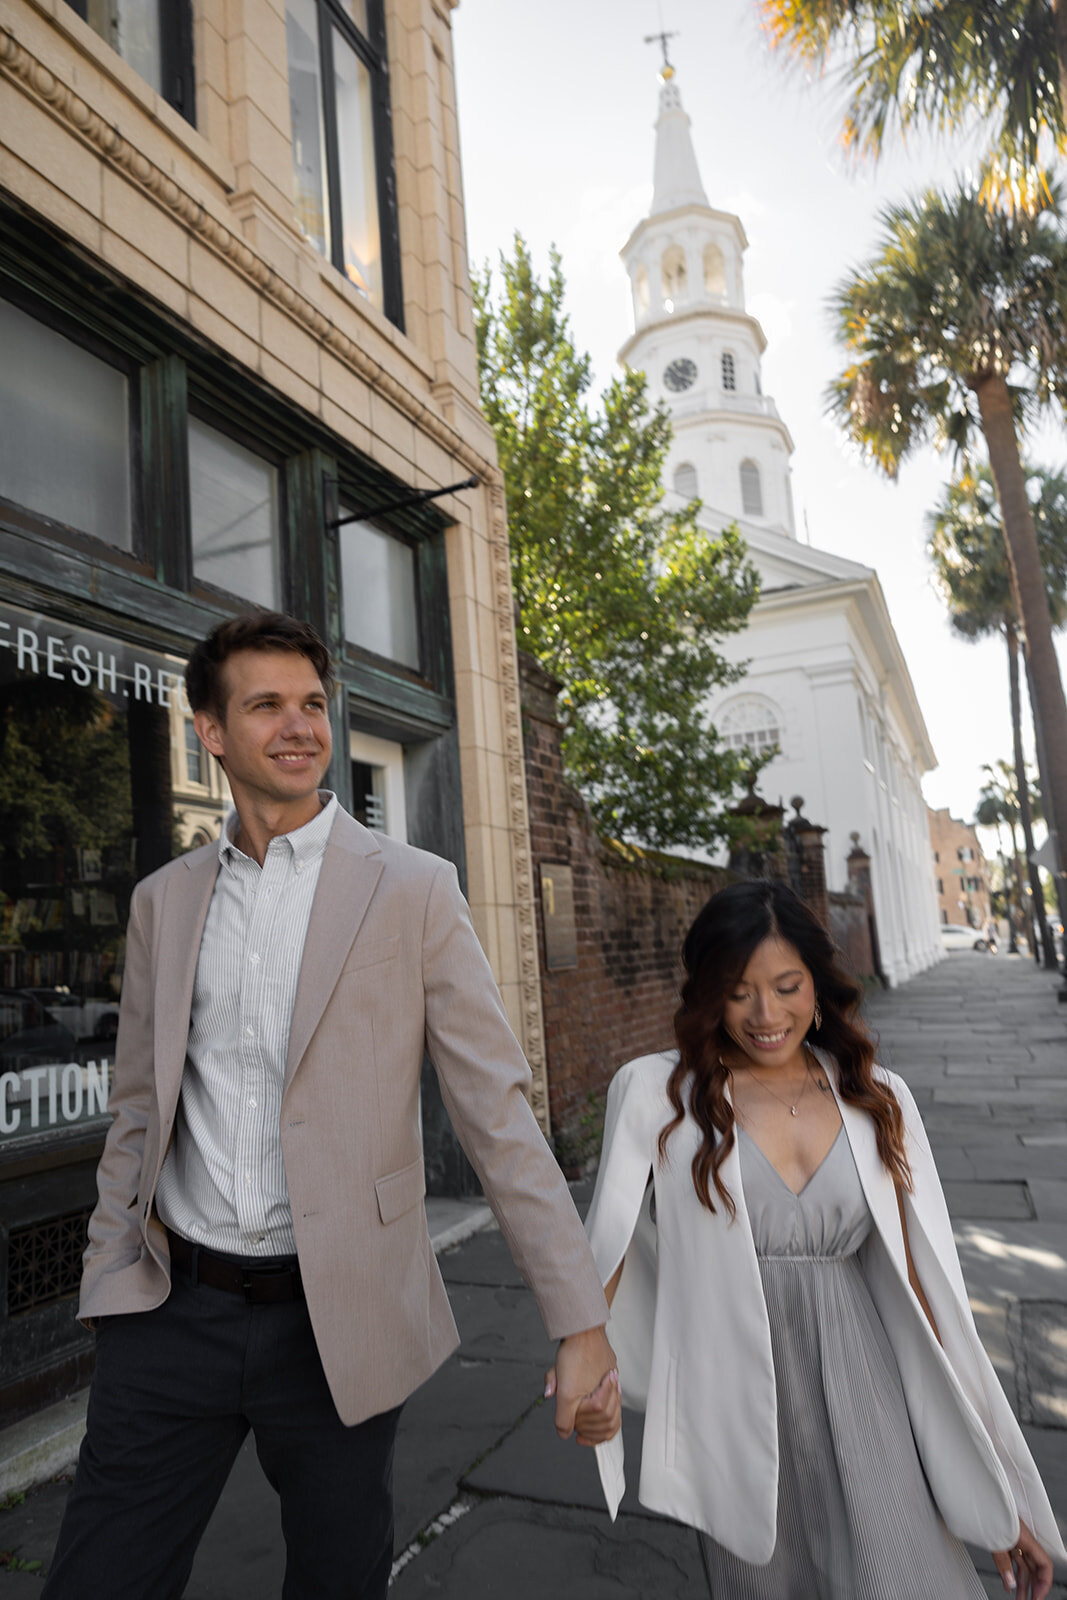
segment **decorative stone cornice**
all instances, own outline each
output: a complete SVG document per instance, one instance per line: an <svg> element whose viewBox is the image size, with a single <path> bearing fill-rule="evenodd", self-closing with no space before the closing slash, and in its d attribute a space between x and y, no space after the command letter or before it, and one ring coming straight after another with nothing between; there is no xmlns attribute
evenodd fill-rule
<svg viewBox="0 0 1067 1600"><path fill-rule="evenodd" d="M504 491L498 477L489 486L489 523L498 647L497 669L503 715L509 832L518 937L524 1049L532 1072L531 1105L544 1134L551 1134L551 1126L541 1004L540 976L534 903L533 867L530 847L521 718L521 703L514 631L514 619Z"/></svg>
<svg viewBox="0 0 1067 1600"><path fill-rule="evenodd" d="M492 465L434 409L426 404L272 267L238 235L216 217L172 176L164 172L28 51L7 28L0 28L0 70L36 99L109 164L142 189L264 296L296 321L397 410L469 470L484 478L492 474Z"/></svg>

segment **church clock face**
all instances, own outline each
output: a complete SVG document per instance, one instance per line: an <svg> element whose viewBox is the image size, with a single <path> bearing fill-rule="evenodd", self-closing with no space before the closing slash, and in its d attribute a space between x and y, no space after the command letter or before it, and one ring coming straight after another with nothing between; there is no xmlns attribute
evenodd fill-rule
<svg viewBox="0 0 1067 1600"><path fill-rule="evenodd" d="M691 387L696 380L698 373L695 362L687 357L673 359L667 366L663 375L664 386L673 393L680 393Z"/></svg>

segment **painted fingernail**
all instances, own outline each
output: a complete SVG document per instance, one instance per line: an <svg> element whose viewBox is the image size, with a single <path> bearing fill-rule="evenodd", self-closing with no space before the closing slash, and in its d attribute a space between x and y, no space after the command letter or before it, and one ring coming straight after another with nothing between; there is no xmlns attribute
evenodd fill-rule
<svg viewBox="0 0 1067 1600"><path fill-rule="evenodd" d="M1006 1588L1010 1591L1015 1591L1017 1587L1017 1581L1014 1572L1010 1571L1004 1575L1003 1580Z"/></svg>

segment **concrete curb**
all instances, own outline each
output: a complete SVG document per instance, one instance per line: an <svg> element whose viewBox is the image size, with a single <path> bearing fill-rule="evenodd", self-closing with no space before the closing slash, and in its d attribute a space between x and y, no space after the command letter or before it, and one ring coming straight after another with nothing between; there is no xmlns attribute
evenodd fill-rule
<svg viewBox="0 0 1067 1600"><path fill-rule="evenodd" d="M73 1468L85 1429L88 1388L86 1388L0 1432L0 1499L26 1490Z"/></svg>

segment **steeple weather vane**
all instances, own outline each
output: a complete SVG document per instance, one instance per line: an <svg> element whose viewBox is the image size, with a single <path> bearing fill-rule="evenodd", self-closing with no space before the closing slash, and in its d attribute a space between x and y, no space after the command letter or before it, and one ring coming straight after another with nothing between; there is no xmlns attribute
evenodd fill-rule
<svg viewBox="0 0 1067 1600"><path fill-rule="evenodd" d="M669 60L668 49L668 40L679 36L678 31L661 31L644 37L645 44L659 42L661 46L663 55L663 65L660 76L663 81L667 81L674 76L674 69Z"/></svg>

